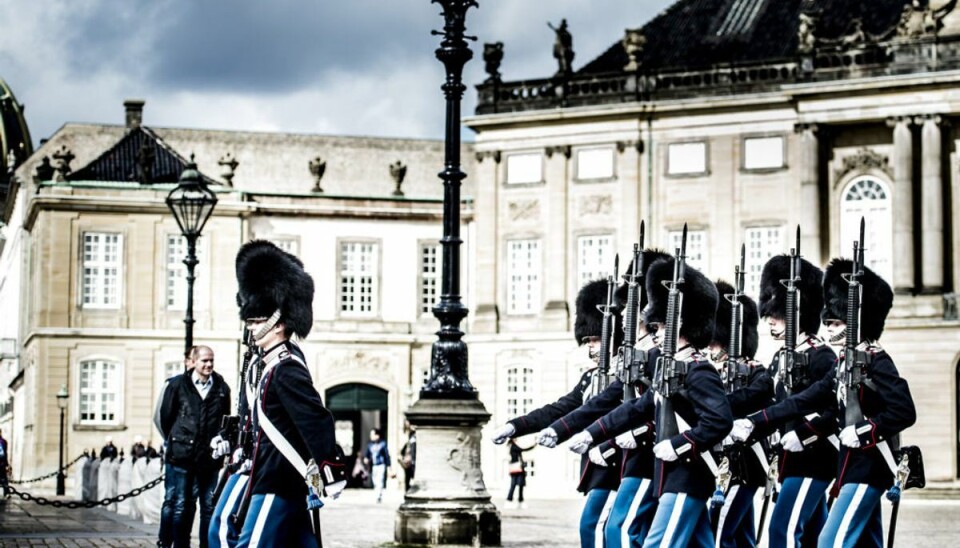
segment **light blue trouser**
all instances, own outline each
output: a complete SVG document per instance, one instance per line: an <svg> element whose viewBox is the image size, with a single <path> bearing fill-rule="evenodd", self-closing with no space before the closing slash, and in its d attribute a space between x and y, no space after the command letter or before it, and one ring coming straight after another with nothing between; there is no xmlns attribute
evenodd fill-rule
<svg viewBox="0 0 960 548"><path fill-rule="evenodd" d="M657 506L657 502L653 495L652 481L647 478L626 477L622 480L604 531L604 539L607 548L628 548L632 546L641 546L650 528Z"/></svg>
<svg viewBox="0 0 960 548"><path fill-rule="evenodd" d="M865 484L846 484L841 488L838 496L830 512L825 525L819 537L819 546L830 548L846 548L874 546L883 547L883 538L881 504L882 490Z"/></svg>
<svg viewBox="0 0 960 548"><path fill-rule="evenodd" d="M668 493L660 496L658 507L650 531L643 544L643 548L686 548L691 547L714 548L714 537L710 523L706 500L690 497L684 493Z"/></svg>
<svg viewBox="0 0 960 548"><path fill-rule="evenodd" d="M603 548L604 544L603 539L604 528L618 491L606 489L592 489L587 494L579 525L581 548Z"/></svg>
<svg viewBox="0 0 960 548"><path fill-rule="evenodd" d="M217 502L207 533L209 548L235 548L240 532L238 527L234 526L230 519L231 515L235 513L241 502L249 480L249 475L241 474L233 474L228 479Z"/></svg>
<svg viewBox="0 0 960 548"><path fill-rule="evenodd" d="M716 534L718 538L716 544L717 548L752 548L756 546L756 528L754 520L754 496L758 488L741 485L731 485L724 501L724 505L720 508Z"/></svg>
<svg viewBox="0 0 960 548"><path fill-rule="evenodd" d="M247 515L237 544L238 548L294 547L315 548L317 544L311 526L305 500L292 501L272 494L258 494L252 496Z"/></svg>
<svg viewBox="0 0 960 548"><path fill-rule="evenodd" d="M811 478L790 477L783 481L769 524L769 548L815 547L819 535L827 516L826 493L829 482Z"/></svg>

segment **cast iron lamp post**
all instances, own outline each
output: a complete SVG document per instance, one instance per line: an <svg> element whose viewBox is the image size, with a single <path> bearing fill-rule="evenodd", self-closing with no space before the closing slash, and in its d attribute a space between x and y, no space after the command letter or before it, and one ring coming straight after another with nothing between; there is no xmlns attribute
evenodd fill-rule
<svg viewBox="0 0 960 548"><path fill-rule="evenodd" d="M216 195L206 186L191 155L191 159L181 174L178 186L170 192L166 199L166 203L177 222L183 236L187 243L187 255L183 262L187 267L187 292L186 315L184 320L186 332L185 339L185 353L193 346L193 299L195 275L194 271L198 261L196 257L196 243L217 202Z"/></svg>
<svg viewBox="0 0 960 548"><path fill-rule="evenodd" d="M59 447L59 464L57 476L56 495L61 496L65 495L65 474L63 469L64 465L65 424L65 413L68 403L69 396L65 383L56 395L57 403L60 412Z"/></svg>

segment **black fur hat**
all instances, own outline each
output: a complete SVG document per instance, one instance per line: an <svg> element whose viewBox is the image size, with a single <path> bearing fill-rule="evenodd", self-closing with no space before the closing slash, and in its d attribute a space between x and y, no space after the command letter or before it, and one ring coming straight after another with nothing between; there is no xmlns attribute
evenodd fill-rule
<svg viewBox="0 0 960 548"><path fill-rule="evenodd" d="M864 266L864 273L860 280L862 288L860 323L861 338L873 341L878 340L882 334L887 316L893 304L894 295L890 285L873 271ZM852 261L841 258L834 258L825 270L823 288L825 306L821 314L824 324L828 320L839 320L846 321L847 313L847 293L849 285L840 274L852 273Z"/></svg>
<svg viewBox="0 0 960 548"><path fill-rule="evenodd" d="M238 285L237 301L240 308L240 318L244 320L252 318L268 318L280 309L282 322L299 337L305 338L311 329L313 321L313 310L314 282L298 258L280 249L272 243L264 240L256 240L243 244L236 257L236 270Z"/></svg>
<svg viewBox="0 0 960 548"><path fill-rule="evenodd" d="M681 316L680 335L696 348L704 348L708 346L714 335L715 318L719 299L716 286L699 271L687 265L684 276L685 282L681 287L683 298ZM644 323L665 323L668 297L668 290L661 282L673 280L674 258L656 261L648 270L645 280L648 303L641 315Z"/></svg>
<svg viewBox="0 0 960 548"><path fill-rule="evenodd" d="M821 269L801 257L799 280L797 284L800 293L799 318L799 331L814 336L820 329L820 315L823 305L822 273ZM765 264L761 276L759 307L760 316L784 320L786 308L786 289L779 281L789 278L790 266L790 255L782 254L773 257Z"/></svg>
<svg viewBox="0 0 960 548"><path fill-rule="evenodd" d="M643 261L643 266L641 274L645 277L650 268L653 263L662 260L670 259L672 257L667 253L658 249L646 249L642 251ZM615 294L615 298L618 305L622 310L625 307L627 299L629 286L625 283L621 283L617 288ZM639 301L639 310L642 311L645 307L648 301L646 291L641 291ZM627 275L633 267L632 258L626 269L622 274Z"/></svg>
<svg viewBox="0 0 960 548"><path fill-rule="evenodd" d="M750 359L754 358L758 348L759 340L758 332L759 316L757 305L755 301L746 295L741 295L739 300L742 305L742 318L741 355ZM724 296L734 294L734 286L722 280L717 280L716 287L719 294L719 303L716 316L716 326L714 331L713 342L728 350L730 339L730 324L733 307L731 302Z"/></svg>
<svg viewBox="0 0 960 548"><path fill-rule="evenodd" d="M574 333L577 344L582 346L584 337L598 337L602 336L603 314L597 307L606 304L608 282L604 280L597 280L586 283L580 290L576 299L576 314L574 328ZM623 341L623 331L620 316L621 308L616 306L616 298L614 304L614 348L618 348Z"/></svg>

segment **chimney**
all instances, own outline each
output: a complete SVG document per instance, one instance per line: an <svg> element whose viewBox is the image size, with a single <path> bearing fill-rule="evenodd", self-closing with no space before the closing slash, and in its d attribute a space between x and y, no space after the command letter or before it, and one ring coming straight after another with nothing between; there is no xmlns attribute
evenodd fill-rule
<svg viewBox="0 0 960 548"><path fill-rule="evenodd" d="M140 127L143 115L144 100L129 99L124 101L125 113L125 123L128 130Z"/></svg>

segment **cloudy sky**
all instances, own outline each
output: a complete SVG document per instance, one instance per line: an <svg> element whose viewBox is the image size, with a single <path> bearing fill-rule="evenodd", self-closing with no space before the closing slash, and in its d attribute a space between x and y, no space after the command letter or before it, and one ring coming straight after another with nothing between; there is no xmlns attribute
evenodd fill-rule
<svg viewBox="0 0 960 548"><path fill-rule="evenodd" d="M223 129L419 137L442 137L442 66L432 55L440 40L429 32L441 26L440 6L421 0L0 0L0 73L25 107L34 141L48 136L66 122L123 123L122 102L126 97L146 99L145 121L148 125ZM481 7L468 13L468 33L479 36L475 57L466 70L467 94L463 113L472 113L476 95L471 86L484 78L480 53L483 42L504 41L505 56L501 71L508 80L548 76L557 69L551 52L554 34L545 24L567 18L574 37L575 69L594 58L622 36L624 28L639 26L670 4L671 0L480 0Z"/></svg>

